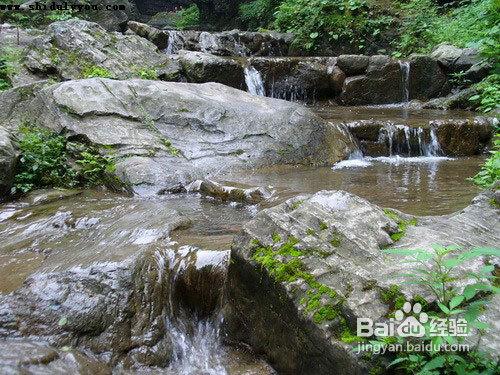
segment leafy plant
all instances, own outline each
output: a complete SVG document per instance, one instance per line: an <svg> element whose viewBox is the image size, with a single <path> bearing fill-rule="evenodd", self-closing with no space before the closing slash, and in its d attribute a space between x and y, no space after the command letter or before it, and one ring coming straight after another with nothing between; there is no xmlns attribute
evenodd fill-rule
<svg viewBox="0 0 500 375"><path fill-rule="evenodd" d="M278 0L255 0L247 3L241 4L239 9L240 17L241 21L250 29L258 29L264 27L269 27L272 23L274 19L274 12L276 8L281 2Z"/></svg>
<svg viewBox="0 0 500 375"><path fill-rule="evenodd" d="M500 180L500 133L496 133L494 140L494 149L490 153L491 155L486 161L479 172L473 177L471 179L475 184L481 187L485 188L489 188L493 186L496 182Z"/></svg>
<svg viewBox="0 0 500 375"><path fill-rule="evenodd" d="M492 248L477 248L460 254L457 247L445 247L436 245L430 250L418 249L414 250L392 249L385 251L387 253L410 258L409 263L416 265L410 272L401 275L406 279L406 283L420 285L435 296L438 310L428 312L432 319L448 319L462 316L467 323L467 327L473 327L479 330L485 330L489 327L478 318L488 303L487 296L492 293L498 293L500 289L494 286L493 280L494 265L483 265L478 272L466 272L460 270L460 266L474 259L481 257L500 257L500 250ZM468 352L440 351L441 345L446 343L451 345L463 342L463 337L457 337L446 332L442 335L431 335L430 322L424 325L426 330L425 336L421 338L422 343L431 343L433 349L428 352L398 352L397 356L390 365L398 368L409 374L458 374L493 373L498 369L498 365L486 355L474 349ZM406 338L396 337L399 343L405 342ZM380 341L375 341L380 345L385 344Z"/></svg>
<svg viewBox="0 0 500 375"><path fill-rule="evenodd" d="M143 68L145 69L139 69L136 74L140 77L139 78L147 80L157 80L158 78L158 74L156 70L154 69L149 69Z"/></svg>
<svg viewBox="0 0 500 375"><path fill-rule="evenodd" d="M478 92L478 94L471 97L469 100L477 104L480 111L487 113L500 108L500 74L492 74L484 79L479 83L475 87Z"/></svg>
<svg viewBox="0 0 500 375"><path fill-rule="evenodd" d="M200 22L200 10L196 4L192 4L192 5L179 11L176 13L175 26L178 29L183 30L192 28L196 28Z"/></svg>
<svg viewBox="0 0 500 375"><path fill-rule="evenodd" d="M11 81L11 77L18 71L20 63L22 56L22 52L19 48L11 47L3 47L0 51L0 91L8 89L12 87Z"/></svg>
<svg viewBox="0 0 500 375"><path fill-rule="evenodd" d="M12 194L23 194L38 188L53 187L71 188L79 186L90 187L106 184L107 178L114 170L114 162L112 157L101 155L96 149L80 143L67 142L65 137L45 129L24 125L20 129L19 148L21 155L17 164Z"/></svg>
<svg viewBox="0 0 500 375"><path fill-rule="evenodd" d="M84 78L93 78L97 77L106 78L112 78L112 74L108 69L94 65L88 65L83 68L81 72L81 76Z"/></svg>

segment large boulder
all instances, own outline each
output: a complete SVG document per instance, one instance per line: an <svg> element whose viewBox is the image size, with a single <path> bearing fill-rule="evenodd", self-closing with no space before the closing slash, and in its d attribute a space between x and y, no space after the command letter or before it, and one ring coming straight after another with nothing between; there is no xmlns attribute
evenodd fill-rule
<svg viewBox="0 0 500 375"><path fill-rule="evenodd" d="M220 84L194 84L141 80L120 81L95 78L65 82L46 87L33 94L34 98L25 102L24 111L17 114L25 120L58 132L64 132L69 137L79 137L114 153L117 158L117 172L122 180L131 184L152 186L155 191L177 189L194 180L235 168L247 168L284 163L295 164L330 165L346 157L356 147L344 125L333 125L323 120L301 105L284 101L255 96ZM2 94L2 98L18 98L9 90ZM4 120L12 125L16 122L13 117Z"/></svg>
<svg viewBox="0 0 500 375"><path fill-rule="evenodd" d="M336 58L330 58L259 57L248 59L248 63L256 69L261 74L266 94L271 97L280 98L290 100L307 100L312 101L316 99L332 98L339 94L345 79L345 75L336 65Z"/></svg>
<svg viewBox="0 0 500 375"><path fill-rule="evenodd" d="M337 66L349 77L351 76L362 75L366 73L370 60L369 56L361 55L340 55L337 59Z"/></svg>
<svg viewBox="0 0 500 375"><path fill-rule="evenodd" d="M480 55L480 51L475 48L463 48L463 49L447 44L440 44L431 52L431 57L438 61L448 74L458 73L462 75L462 78L470 83L475 83L480 81L490 73L492 66Z"/></svg>
<svg viewBox="0 0 500 375"><path fill-rule="evenodd" d="M381 55L370 56L368 68L365 75L349 77L345 80L340 100L347 105L382 104L396 103L404 100L404 85L402 75L402 70L399 62L387 56Z"/></svg>
<svg viewBox="0 0 500 375"><path fill-rule="evenodd" d="M229 303L225 318L226 331L231 339L246 343L265 356L278 372L298 374L366 374L370 366L354 353L351 339L356 331L356 318L369 318L376 322L386 322L394 308L398 295L410 301L418 293L430 303L435 297L418 287L401 285L400 275L408 270L409 265L401 262L401 258L384 254L380 251L387 246L402 248L430 248L432 244L456 245L468 248L479 246L497 246L500 237L497 229L498 211L491 204L491 194L477 197L470 206L452 215L428 217L412 217L399 212L385 210L349 193L341 191L323 191L315 194L293 198L282 204L260 212L255 219L244 226L242 231L234 240L228 279ZM387 294L396 286L400 286L400 294ZM480 260L467 264L472 268L481 266ZM401 232L401 222L406 228Z"/></svg>
<svg viewBox="0 0 500 375"><path fill-rule="evenodd" d="M33 39L29 46L24 64L33 74L49 76L56 75L64 80L98 76L102 76L123 79L146 76L164 76L170 80L178 79L179 67L164 54L159 52L154 44L143 38L133 35L125 35L115 32L109 33L96 23L78 20L55 22L48 26L44 34Z"/></svg>
<svg viewBox="0 0 500 375"><path fill-rule="evenodd" d="M188 82L199 83L212 82L216 82L240 89L245 89L244 69L242 63L233 58L216 56L207 53L186 51L179 51L179 62L182 68L183 74Z"/></svg>
<svg viewBox="0 0 500 375"><path fill-rule="evenodd" d="M409 81L409 99L428 100L428 99L446 95L449 91L448 79L445 73L444 73L437 60L426 55L411 55L409 62L409 73L408 77Z"/></svg>
<svg viewBox="0 0 500 375"><path fill-rule="evenodd" d="M12 185L14 175L14 171L16 162L16 153L8 132L2 127L0 127L0 201L4 195L8 194Z"/></svg>

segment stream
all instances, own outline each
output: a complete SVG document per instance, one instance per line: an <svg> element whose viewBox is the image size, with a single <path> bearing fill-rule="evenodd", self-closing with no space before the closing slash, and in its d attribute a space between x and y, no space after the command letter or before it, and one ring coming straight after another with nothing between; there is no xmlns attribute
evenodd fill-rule
<svg viewBox="0 0 500 375"><path fill-rule="evenodd" d="M432 154L426 154L410 157L391 151L391 156L369 157L358 153L345 162L321 168L309 167L280 166L219 175L218 181L231 186L263 186L272 193L271 199L260 205L245 205L238 203L221 203L212 198L186 193L159 196L125 197L102 191L44 192L27 199L0 205L0 269L3 276L0 280L0 292L6 294L17 290L30 275L81 269L97 263L123 262L130 257L145 251L154 251L158 269L158 282L163 283L163 277L169 277L168 288L192 288L195 283L198 296L195 302L186 300L184 307L171 308L165 324L172 338L173 359L167 369L141 368L141 373L165 373L178 375L199 374L273 374L271 367L247 350L225 345L220 330L224 300L224 280L232 238L261 209L276 205L293 196L325 190L341 189L358 195L376 204L419 215L437 215L450 213L464 208L479 191L467 178L474 175L484 161L484 157L450 158ZM395 124L415 128L424 122L449 116L464 118L474 115L469 113L447 113L439 111L414 111L397 107L333 107L322 103L312 108L327 120L349 122L367 119L391 121ZM206 267L219 270L209 275L218 275L209 287L197 283L206 279L202 275ZM214 298L218 301L202 312L196 310L202 301L210 301ZM175 305L180 297L171 289L168 293L170 305ZM178 282L191 268L195 270L186 285ZM253 89L259 94L258 81L251 81ZM194 312L185 306L195 306Z"/></svg>

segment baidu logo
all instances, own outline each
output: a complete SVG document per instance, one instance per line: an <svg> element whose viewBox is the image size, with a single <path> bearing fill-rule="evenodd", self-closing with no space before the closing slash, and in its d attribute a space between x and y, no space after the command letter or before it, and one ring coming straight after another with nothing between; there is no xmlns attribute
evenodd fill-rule
<svg viewBox="0 0 500 375"><path fill-rule="evenodd" d="M423 313L421 304L417 303L413 305L409 302L405 302L402 309L395 312L395 317L390 319L389 322L380 322L374 323L372 319L368 318L357 318L357 337L370 337L374 335L381 337L393 336L408 337L423 337L427 331L423 325L429 321L429 317L424 311Z"/></svg>

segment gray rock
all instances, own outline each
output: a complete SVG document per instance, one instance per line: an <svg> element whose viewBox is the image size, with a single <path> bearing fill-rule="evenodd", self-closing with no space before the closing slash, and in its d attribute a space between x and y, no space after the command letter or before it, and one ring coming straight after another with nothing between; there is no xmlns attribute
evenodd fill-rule
<svg viewBox="0 0 500 375"><path fill-rule="evenodd" d="M434 97L446 95L449 91L449 87L447 77L439 65L437 60L431 57L424 55L413 55L410 57L409 86L409 94L411 99L427 100Z"/></svg>
<svg viewBox="0 0 500 375"><path fill-rule="evenodd" d="M51 347L47 343L24 339L8 339L6 340L0 340L0 367L5 374L21 374L32 373L41 374L68 373L80 375L89 375L94 374L98 375L111 374L111 368L105 364L77 350L68 347L63 350Z"/></svg>
<svg viewBox="0 0 500 375"><path fill-rule="evenodd" d="M495 246L500 239L498 229L498 210L489 205L491 198L488 194L477 197L469 207L452 215L415 218L417 225L408 227L405 234L397 244L389 236L399 231L393 215L401 220L411 220L411 216L398 213L387 215L385 211L363 199L342 191L323 191L310 196L299 196L280 205L260 212L254 220L245 225L233 243L229 277L229 306L226 312L226 330L230 338L247 344L265 355L276 370L284 373L305 374L350 374L367 372L367 364L353 354L352 347L341 342L341 335L347 329L356 330L356 318L362 317L384 322L392 307L383 300L382 293L393 285L400 285L404 296L409 299L417 293L432 301L433 297L422 289L401 285L400 275L410 266L401 262L401 258L384 254L380 250L389 246L405 249L412 248L430 248L432 244L457 245L466 249L478 246ZM254 255L262 247L272 250L277 254L285 243L296 246L296 255L271 255L275 261L287 264L274 274L255 260ZM309 304L311 296L319 294L319 304ZM481 262L469 262L469 269L477 269ZM325 318L323 307L332 313Z"/></svg>
<svg viewBox="0 0 500 375"><path fill-rule="evenodd" d="M380 104L384 104L401 102L404 97L404 89L401 68L399 62L387 56L381 55L370 56L369 64L365 75L349 77L345 80L340 100L347 105Z"/></svg>
<svg viewBox="0 0 500 375"><path fill-rule="evenodd" d="M186 51L179 51L179 62L182 68L184 76L186 77L188 82L198 83L213 82L218 82L233 87L241 89L245 88L244 70L242 64L237 59L215 56L207 53Z"/></svg>
<svg viewBox="0 0 500 375"><path fill-rule="evenodd" d="M150 185L157 191L177 189L195 180L235 168L246 168L283 163L296 164L330 165L342 159L356 147L344 126L329 124L299 104L256 96L219 84L193 84L140 80L120 81L96 78L62 83L47 87L34 94L34 98L23 104L26 114L17 113L26 120L58 132L65 130L67 135L82 137L97 145L112 149L117 158L117 173L123 181L137 185ZM12 124L17 121L12 115L7 121ZM8 95L15 100L19 95ZM16 105L7 103L10 108Z"/></svg>
<svg viewBox="0 0 500 375"><path fill-rule="evenodd" d="M271 194L266 189L258 187L259 188L242 188L230 186L225 186L213 181L207 180L197 180L190 184L186 189L189 192L198 192L204 195L210 196L219 200L224 201L252 204L256 204L261 203L271 197Z"/></svg>
<svg viewBox="0 0 500 375"><path fill-rule="evenodd" d="M147 39L156 45L159 49L163 50L163 49L167 48L168 41L169 35L167 31L157 29L146 24L141 23L134 21L130 21L126 24L130 30L137 35Z"/></svg>
<svg viewBox="0 0 500 375"><path fill-rule="evenodd" d="M445 97L437 98L431 100L427 102L423 103L422 108L427 109L440 109L444 110L455 109L473 109L475 106L473 102L468 99L477 94L477 89L470 87L451 94Z"/></svg>
<svg viewBox="0 0 500 375"><path fill-rule="evenodd" d="M260 72L262 76L265 89L267 95L272 97L290 100L305 100L312 101L316 99L332 98L339 94L345 79L345 74L337 67L335 58L318 58L314 57L308 58L282 57L275 58L263 57L257 57L248 59L248 63Z"/></svg>
<svg viewBox="0 0 500 375"><path fill-rule="evenodd" d="M51 75L56 74L63 79L77 79L95 75L105 75L113 78L124 79L134 77L140 77L145 73L153 72L160 76L162 70L169 65L170 60L166 55L159 52L154 44L136 35L123 35L119 33L109 33L96 23L79 20L71 20L67 21L55 22L48 26L43 36L34 38L29 47L24 64L30 72L40 75Z"/></svg>
<svg viewBox="0 0 500 375"><path fill-rule="evenodd" d="M13 182L14 175L17 156L9 134L4 128L0 127L0 199L9 193Z"/></svg>
<svg viewBox="0 0 500 375"><path fill-rule="evenodd" d="M337 59L337 65L348 77L351 76L362 75L366 73L369 63L369 56L361 55L340 55Z"/></svg>
<svg viewBox="0 0 500 375"><path fill-rule="evenodd" d="M483 60L478 50L474 48L466 48L462 49L448 44L441 44L432 51L431 56L439 61L447 70L450 73L466 72L475 65L480 65Z"/></svg>

